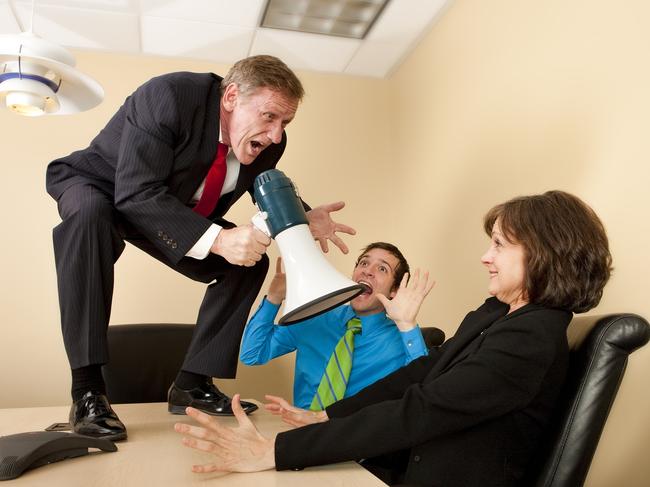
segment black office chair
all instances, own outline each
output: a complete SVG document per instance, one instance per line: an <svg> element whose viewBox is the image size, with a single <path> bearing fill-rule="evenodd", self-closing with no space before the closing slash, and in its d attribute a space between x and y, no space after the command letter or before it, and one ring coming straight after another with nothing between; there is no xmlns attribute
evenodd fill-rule
<svg viewBox="0 0 650 487"><path fill-rule="evenodd" d="M165 323L167 324L137 324L113 325L108 327L109 363L103 366L102 370L106 384L108 397L111 403L134 403L163 402L167 400L167 391L181 366L192 336L194 325ZM444 341L445 333L437 328L429 327L422 329L427 348L438 346Z"/></svg>
<svg viewBox="0 0 650 487"><path fill-rule="evenodd" d="M428 349L440 346L445 340L445 335L444 331L438 328L434 327L420 327L427 349Z"/></svg>
<svg viewBox="0 0 650 487"><path fill-rule="evenodd" d="M182 364L194 330L194 325L184 324L130 324L108 326L109 363L103 366L102 370L106 384L108 397L111 403L142 403L167 401L167 390L175 378Z"/></svg>
<svg viewBox="0 0 650 487"><path fill-rule="evenodd" d="M569 373L560 401L555 419L549 432L541 454L536 456L535 463L529 470L527 479L520 485L527 487L579 487L583 486L600 437L626 368L629 355L647 343L650 338L650 326L644 318L633 314L614 314L605 316L591 316L575 318L569 326L568 334L571 351Z"/></svg>

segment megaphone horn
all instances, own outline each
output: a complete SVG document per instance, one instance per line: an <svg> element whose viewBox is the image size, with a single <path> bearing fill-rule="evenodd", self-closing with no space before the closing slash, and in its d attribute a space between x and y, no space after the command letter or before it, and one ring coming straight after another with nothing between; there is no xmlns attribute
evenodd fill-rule
<svg viewBox="0 0 650 487"><path fill-rule="evenodd" d="M287 290L283 316L279 320L280 324L289 325L323 313L354 298L364 290L364 286L355 282L338 272L325 258L316 244L309 230L307 217L296 189L291 180L281 170L271 169L258 175L254 183L254 197L260 211L253 218L253 224L276 241L284 263L287 285Z"/></svg>

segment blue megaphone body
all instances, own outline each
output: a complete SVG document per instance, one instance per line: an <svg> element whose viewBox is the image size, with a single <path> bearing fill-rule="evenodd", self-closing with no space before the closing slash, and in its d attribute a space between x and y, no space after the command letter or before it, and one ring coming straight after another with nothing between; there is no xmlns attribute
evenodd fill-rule
<svg viewBox="0 0 650 487"><path fill-rule="evenodd" d="M277 242L284 264L287 283L287 290L283 316L279 319L279 323L286 325L301 321L327 311L354 298L364 290L364 286L355 282L339 273L325 258L315 242L309 229L307 216L295 185L281 170L272 169L259 174L254 182L254 197L260 211L253 217L253 224Z"/></svg>

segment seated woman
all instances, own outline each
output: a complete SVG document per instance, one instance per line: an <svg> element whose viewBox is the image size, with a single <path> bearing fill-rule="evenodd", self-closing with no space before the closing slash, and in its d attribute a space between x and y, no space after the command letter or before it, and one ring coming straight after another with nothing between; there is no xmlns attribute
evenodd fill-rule
<svg viewBox="0 0 650 487"><path fill-rule="evenodd" d="M297 427L270 439L261 435L233 399L233 405L240 427L228 429L201 412L188 408L188 413L204 427L177 424L175 430L186 435L185 445L214 454L214 464L193 467L195 472L228 471L254 471L273 468L283 470L363 458L371 471L379 473L386 482L446 486L514 486L520 481L549 421L566 374L568 358L566 330L574 312L585 312L598 304L612 268L605 228L591 208L576 197L556 190L539 195L515 198L488 211L483 224L492 242L481 260L489 272L488 293L494 296L464 318L455 336L447 341L439 350L417 360L354 395L318 412L301 410L276 397L266 407Z"/></svg>

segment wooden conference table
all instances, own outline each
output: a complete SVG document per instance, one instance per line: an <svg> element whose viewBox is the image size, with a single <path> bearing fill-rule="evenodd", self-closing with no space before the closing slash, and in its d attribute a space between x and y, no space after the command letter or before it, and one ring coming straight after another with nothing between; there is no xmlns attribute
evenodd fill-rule
<svg viewBox="0 0 650 487"><path fill-rule="evenodd" d="M113 405L115 410L127 427L129 437L127 441L117 442L118 451L110 453L99 452L92 450L90 455L65 460L27 471L20 477L1 484L7 487L31 486L66 487L154 486L158 487L199 485L204 486L251 487L269 486L286 487L353 486L384 486L382 482L354 462L347 462L295 471L222 474L224 473L196 474L191 472L191 465L209 462L209 455L184 447L181 443L181 436L173 431L173 423L191 421L188 417L168 414L166 403ZM67 421L69 407L49 407L0 409L0 436L24 432L41 430L53 423ZM290 428L277 418L261 408L250 416L262 434L283 431ZM220 418L226 425L235 425L234 418Z"/></svg>

